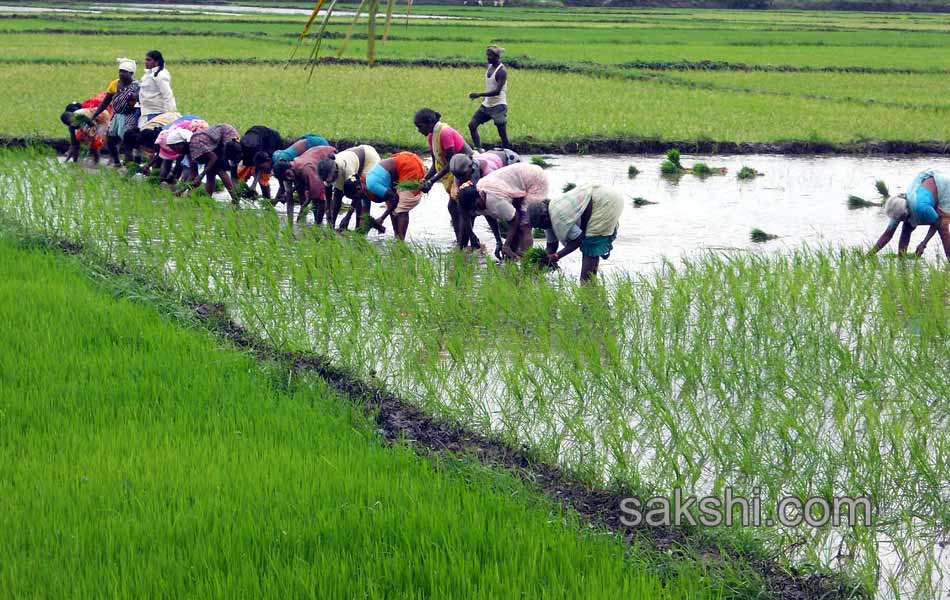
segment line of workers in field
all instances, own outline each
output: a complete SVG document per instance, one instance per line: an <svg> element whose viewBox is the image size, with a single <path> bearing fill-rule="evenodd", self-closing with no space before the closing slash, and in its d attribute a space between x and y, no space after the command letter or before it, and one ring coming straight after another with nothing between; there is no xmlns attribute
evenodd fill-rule
<svg viewBox="0 0 950 600"><path fill-rule="evenodd" d="M507 71L500 59L503 50L493 45L486 48L485 92L473 92L470 98L484 98L468 125L474 142L472 146L435 111L424 107L415 114L414 125L428 142L432 160L428 169L418 155L404 150L384 158L369 144L338 150L320 135L311 134L286 142L277 131L258 124L242 134L228 123L211 124L196 115L179 113L163 57L157 50L146 54L144 75L136 81L136 62L119 58L118 76L103 93L67 106L60 119L68 127L71 141L67 159L78 160L80 147L87 146L96 160L105 147L118 166L120 146L129 164L137 152L147 157L142 173L158 170L162 181L181 189L203 183L211 194L219 177L235 203L239 201L235 180L248 182L243 194L254 198L259 187L264 198L287 205L288 219L293 220L295 202L300 205L300 219L309 205L317 222L346 230L355 214L354 227L364 224L384 233L387 216L398 239L406 238L410 212L433 186L442 184L449 195L448 211L459 249L482 247L472 227L477 216L484 216L496 240L496 258L517 259L533 245L532 226L546 230L547 260L551 265L580 248L582 255L582 282L596 275L600 259L609 257L625 202L623 192L610 186L590 182L552 198L543 168L524 161L507 147ZM871 252L882 249L902 224L899 251L905 253L913 230L923 224L931 227L916 252L921 255L930 239L938 232L950 260L950 176L931 170L919 174L905 194L888 198L885 209L891 221ZM480 145L477 128L490 120L496 123L504 148L494 150L472 150ZM375 219L369 213L373 202L385 205L384 213ZM350 208L340 220L343 197L351 201ZM279 190L271 200L271 186L275 178Z"/></svg>

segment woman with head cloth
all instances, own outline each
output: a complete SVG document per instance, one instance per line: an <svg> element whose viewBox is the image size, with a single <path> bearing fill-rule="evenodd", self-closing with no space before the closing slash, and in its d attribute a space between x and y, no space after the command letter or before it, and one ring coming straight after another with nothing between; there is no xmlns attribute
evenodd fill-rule
<svg viewBox="0 0 950 600"><path fill-rule="evenodd" d="M328 220L335 224L342 205L343 196L351 199L350 207L340 224L340 232L347 229L351 217L355 212L357 228L360 225L364 210L368 211L370 206L369 201L365 200L359 192L359 182L382 160L373 146L364 144L347 149L321 161L318 165L318 175L322 180L327 182L332 189L332 196L329 200L328 211Z"/></svg>
<svg viewBox="0 0 950 600"><path fill-rule="evenodd" d="M146 69L140 81L139 100L140 111L139 128L143 128L146 122L162 113L177 112L177 104L171 86L171 75L165 67L165 63L162 53L153 49L146 54L145 65Z"/></svg>
<svg viewBox="0 0 950 600"><path fill-rule="evenodd" d="M118 58L118 77L109 84L105 96L93 115L93 121L111 105L112 115L107 132L106 143L115 167L119 165L119 157L118 146L128 130L137 127L138 115L138 103L139 83L133 78L137 67L135 61L127 58ZM132 147L125 146L124 150L127 163L132 160Z"/></svg>

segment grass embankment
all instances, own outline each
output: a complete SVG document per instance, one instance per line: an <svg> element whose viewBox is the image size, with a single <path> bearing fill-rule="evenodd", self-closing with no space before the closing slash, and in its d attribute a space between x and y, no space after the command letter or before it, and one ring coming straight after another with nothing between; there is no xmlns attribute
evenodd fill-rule
<svg viewBox="0 0 950 600"><path fill-rule="evenodd" d="M18 246L0 233L0 407L0 529L0 585L9 596L84 597L225 597L418 598L586 597L718 598L720 583L698 571L627 548L615 537L580 531L572 519L510 477L468 462L423 460L404 447L384 448L367 420L321 383L304 377L286 384L286 373L261 367L244 354L223 348L210 336L174 325L147 304L121 298L142 292L123 277L93 284L88 271L63 255Z"/></svg>
<svg viewBox="0 0 950 600"><path fill-rule="evenodd" d="M931 549L950 520L940 487L950 456L950 438L931 434L948 426L942 398L950 385L947 353L950 280L940 266L865 258L853 252L801 252L776 257L715 256L644 279L624 275L609 280L607 288L581 288L571 281L524 278L515 270L479 266L461 256L394 244L380 246L307 228L292 235L269 213L190 204L153 187L128 184L107 171L97 176L8 151L3 156L2 214L30 230L82 242L86 248L152 277L177 290L224 303L256 335L278 347L321 354L363 378L379 382L427 410L518 442L529 442L541 458L560 461L594 481L617 480L645 493L720 493L728 484L737 495L759 489L766 512L782 496L868 495L878 518L873 528L762 530L754 536L776 550L792 547L788 560L839 566L871 588L892 582L926 587L934 555ZM878 581L879 536L894 538L905 568ZM838 537L853 560L840 564L827 549ZM750 533L734 529L720 533L733 541Z"/></svg>

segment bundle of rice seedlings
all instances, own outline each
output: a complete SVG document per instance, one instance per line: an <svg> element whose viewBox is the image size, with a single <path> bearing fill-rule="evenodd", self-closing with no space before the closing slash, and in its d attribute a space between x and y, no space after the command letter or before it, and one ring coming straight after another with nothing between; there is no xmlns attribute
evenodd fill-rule
<svg viewBox="0 0 950 600"><path fill-rule="evenodd" d="M759 172L755 169L747 166L743 166L737 174L737 178L741 180L747 180L755 178L755 177L764 175L763 173Z"/></svg>
<svg viewBox="0 0 950 600"><path fill-rule="evenodd" d="M683 172L683 169L670 160L665 160L661 165L660 169L662 174L667 175L673 175L678 174Z"/></svg>
<svg viewBox="0 0 950 600"><path fill-rule="evenodd" d="M849 209L858 209L870 207L878 207L883 204L865 200L866 199L853 195L849 195L847 201Z"/></svg>
<svg viewBox="0 0 950 600"><path fill-rule="evenodd" d="M523 270L530 272L536 272L549 269L551 266L549 262L547 254L544 249L536 246L532 246L522 255L521 262Z"/></svg>
<svg viewBox="0 0 950 600"><path fill-rule="evenodd" d="M397 191L416 191L420 190L421 186L421 182L418 180L408 180L397 183L396 188Z"/></svg>
<svg viewBox="0 0 950 600"><path fill-rule="evenodd" d="M632 202L635 207L643 207L643 206L656 204L656 202L649 201L644 198L640 197L632 197Z"/></svg>
<svg viewBox="0 0 950 600"><path fill-rule="evenodd" d="M632 179L636 177L640 172L638 168L634 165L630 165L628 168L628 178Z"/></svg>
<svg viewBox="0 0 950 600"><path fill-rule="evenodd" d="M883 180L875 180L875 186L877 190L882 197L886 199L886 198L890 197L890 193L886 184Z"/></svg>
<svg viewBox="0 0 950 600"><path fill-rule="evenodd" d="M566 193L576 188L576 184L572 182L567 182L562 188L562 192Z"/></svg>
<svg viewBox="0 0 950 600"><path fill-rule="evenodd" d="M531 160L532 164L540 167L543 169L547 169L555 166L546 159L551 157L537 156L533 156Z"/></svg>
<svg viewBox="0 0 950 600"><path fill-rule="evenodd" d="M374 228L374 223L372 218L368 213L364 213L361 218L360 224L357 227L355 231L360 235L366 236L370 230Z"/></svg>
<svg viewBox="0 0 950 600"><path fill-rule="evenodd" d="M681 155L679 151L675 149L669 149L666 153L667 160L680 170L683 170L683 166L681 164Z"/></svg>
<svg viewBox="0 0 950 600"><path fill-rule="evenodd" d="M538 228L532 228L532 237L535 239L546 239L546 233L544 229Z"/></svg>
<svg viewBox="0 0 950 600"><path fill-rule="evenodd" d="M689 171L698 176L703 177L714 175L726 175L727 169L723 167L711 167L705 163L701 162L696 162Z"/></svg>
<svg viewBox="0 0 950 600"><path fill-rule="evenodd" d="M779 238L777 235L767 233L762 230L754 227L751 231L750 236L751 241L757 243L762 243Z"/></svg>
<svg viewBox="0 0 950 600"><path fill-rule="evenodd" d="M161 185L161 177L159 172L154 172L145 177L145 182L154 185Z"/></svg>
<svg viewBox="0 0 950 600"><path fill-rule="evenodd" d="M74 112L71 119L73 126L79 128L90 126L94 123L91 118L85 114L82 114L78 112Z"/></svg>

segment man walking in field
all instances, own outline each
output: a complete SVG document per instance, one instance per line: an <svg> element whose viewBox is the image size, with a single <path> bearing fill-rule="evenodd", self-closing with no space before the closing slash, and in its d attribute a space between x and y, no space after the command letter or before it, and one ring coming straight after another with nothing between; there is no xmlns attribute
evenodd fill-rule
<svg viewBox="0 0 950 600"><path fill-rule="evenodd" d="M487 64L485 93L473 92L468 96L472 99L482 98L484 99L468 124L474 148L481 148L481 142L478 132L478 127L489 121L493 121L501 139L502 148L510 148L510 143L507 136L507 70L500 60L504 49L492 43L487 47L486 52Z"/></svg>

